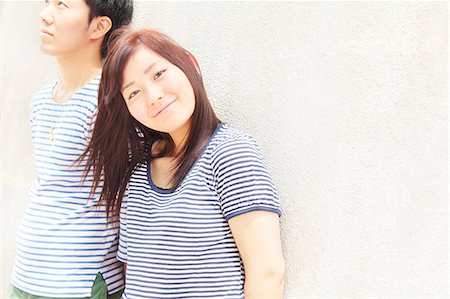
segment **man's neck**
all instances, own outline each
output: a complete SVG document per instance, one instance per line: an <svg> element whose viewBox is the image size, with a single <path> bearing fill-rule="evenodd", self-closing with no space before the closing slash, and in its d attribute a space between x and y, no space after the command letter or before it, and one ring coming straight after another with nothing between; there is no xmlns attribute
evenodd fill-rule
<svg viewBox="0 0 450 299"><path fill-rule="evenodd" d="M56 102L64 102L68 101L74 92L75 92L94 78L101 73L102 64L102 60L98 50L93 52L86 48L86 51L79 51L83 52L62 57L57 57L57 59L61 75L61 79L54 91L54 98Z"/></svg>
<svg viewBox="0 0 450 299"><path fill-rule="evenodd" d="M68 56L62 57L58 57L57 59L61 75L60 88L67 91L76 90L83 86L91 79L97 75L101 72L102 64L102 60L97 48L95 53L86 49L86 51L80 51L83 53L79 53Z"/></svg>

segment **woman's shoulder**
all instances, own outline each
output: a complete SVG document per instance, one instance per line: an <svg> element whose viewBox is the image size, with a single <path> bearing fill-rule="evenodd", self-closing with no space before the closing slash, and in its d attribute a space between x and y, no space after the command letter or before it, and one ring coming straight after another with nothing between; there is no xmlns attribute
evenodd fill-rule
<svg viewBox="0 0 450 299"><path fill-rule="evenodd" d="M221 123L212 141L215 149L231 146L234 144L250 143L254 143L254 137L249 134L245 132L235 128L226 123Z"/></svg>
<svg viewBox="0 0 450 299"><path fill-rule="evenodd" d="M247 133L233 127L223 122L220 127L211 141L210 147L212 159L213 160L221 159L225 156L234 155L239 155L245 152L254 152L259 153L259 149L254 137Z"/></svg>

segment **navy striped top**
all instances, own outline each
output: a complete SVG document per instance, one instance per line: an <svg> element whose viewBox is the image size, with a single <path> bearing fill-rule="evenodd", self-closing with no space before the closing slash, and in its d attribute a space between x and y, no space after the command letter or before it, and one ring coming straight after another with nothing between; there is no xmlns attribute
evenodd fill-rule
<svg viewBox="0 0 450 299"><path fill-rule="evenodd" d="M12 284L21 290L37 296L56 297L89 297L96 274L100 271L107 282L109 293L117 292L123 288L122 264L118 261L116 255L118 244L118 224L106 224L105 206L98 203L99 193L89 196L93 177L90 172L85 183L81 183L85 162L74 164L74 162L87 147L92 131L93 124L97 109L97 98L100 75L73 94L71 99L65 103L56 103L53 98L53 90L57 82L52 83L42 88L32 100L30 108L30 118L37 176L29 193L29 203L19 226L16 241L16 256L12 280Z"/></svg>
<svg viewBox="0 0 450 299"><path fill-rule="evenodd" d="M127 263L126 284L123 298L243 298L244 271L242 262L227 221L231 218L250 211L259 210L271 211L281 215L280 201L267 167L253 138L234 129L225 124L220 124L209 141L203 152L180 185L173 191L158 188L153 184L148 163L138 167L130 179L127 199L122 202L120 222L120 237L118 258Z"/></svg>

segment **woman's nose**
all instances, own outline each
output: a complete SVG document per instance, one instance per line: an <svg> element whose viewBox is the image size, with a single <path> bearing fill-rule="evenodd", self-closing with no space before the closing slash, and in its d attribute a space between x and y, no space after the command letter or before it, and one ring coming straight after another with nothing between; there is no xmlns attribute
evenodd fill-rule
<svg viewBox="0 0 450 299"><path fill-rule="evenodd" d="M158 102L163 98L164 94L164 92L161 87L156 84L149 84L147 92L148 92L149 98L149 104L152 105L156 104Z"/></svg>

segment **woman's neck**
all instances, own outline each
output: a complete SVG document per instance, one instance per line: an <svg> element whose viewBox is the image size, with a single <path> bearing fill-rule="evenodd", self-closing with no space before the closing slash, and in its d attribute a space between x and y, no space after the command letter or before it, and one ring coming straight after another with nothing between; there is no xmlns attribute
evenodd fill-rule
<svg viewBox="0 0 450 299"><path fill-rule="evenodd" d="M172 152L171 153L174 157L178 156L182 151L183 147L184 148L188 138L190 127L190 122L186 124L181 128L174 132L169 133L174 143L174 147Z"/></svg>

